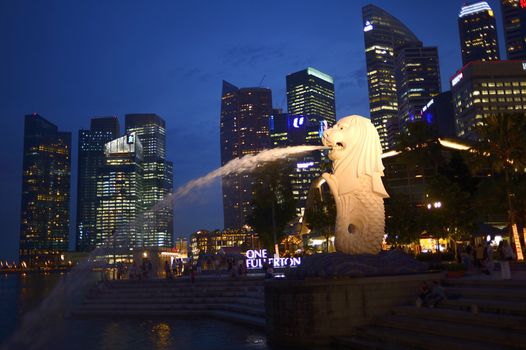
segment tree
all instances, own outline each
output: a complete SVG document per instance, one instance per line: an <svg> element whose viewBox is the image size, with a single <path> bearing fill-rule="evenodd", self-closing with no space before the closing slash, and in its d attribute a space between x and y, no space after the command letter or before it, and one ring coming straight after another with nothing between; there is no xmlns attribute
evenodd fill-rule
<svg viewBox="0 0 526 350"><path fill-rule="evenodd" d="M276 162L263 163L254 173L255 184L253 185L252 212L247 219L247 223L258 233L263 246L270 250L276 244L280 242L285 233L284 231L288 223L294 218L295 214L296 202L292 195L292 187L288 171L290 168L286 162Z"/></svg>
<svg viewBox="0 0 526 350"><path fill-rule="evenodd" d="M305 221L312 232L322 234L326 240L326 250L329 251L329 238L334 232L336 217L336 208L335 201L332 195L329 191L323 191L323 187L317 186L318 181L315 181L309 191L306 205L305 216Z"/></svg>
<svg viewBox="0 0 526 350"><path fill-rule="evenodd" d="M472 164L474 171L488 171L492 174L502 174L504 181L504 187L508 209L508 216L510 227L514 232L514 239L518 257L520 258L522 249L515 234L517 229L516 224L517 222L516 211L514 207L514 199L515 195L512 185L513 177L518 174L523 174L526 166L526 143L523 141L526 134L526 115L523 113L508 113L510 114L493 115L487 116L475 127L475 131L479 137L472 150L473 159Z"/></svg>
<svg viewBox="0 0 526 350"><path fill-rule="evenodd" d="M392 245L403 244L409 244L415 242L417 242L423 230L418 209L411 201L409 197L403 194L392 193L386 201L386 206L385 207L387 242Z"/></svg>

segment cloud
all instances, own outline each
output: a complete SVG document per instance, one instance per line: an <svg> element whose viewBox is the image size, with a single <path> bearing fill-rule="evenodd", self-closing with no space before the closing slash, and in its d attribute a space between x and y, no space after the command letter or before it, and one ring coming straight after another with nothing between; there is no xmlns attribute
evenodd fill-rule
<svg viewBox="0 0 526 350"><path fill-rule="evenodd" d="M223 59L224 64L233 66L246 65L254 65L259 63L278 60L285 57L285 47L270 47L246 45L244 46L236 46L228 48L225 53Z"/></svg>

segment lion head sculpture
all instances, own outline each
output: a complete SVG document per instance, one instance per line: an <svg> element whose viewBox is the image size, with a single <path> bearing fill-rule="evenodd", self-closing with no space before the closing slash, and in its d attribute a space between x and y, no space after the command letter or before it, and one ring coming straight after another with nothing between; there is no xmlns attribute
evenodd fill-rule
<svg viewBox="0 0 526 350"><path fill-rule="evenodd" d="M333 162L333 174L339 181L340 185L337 193L342 194L348 192L348 188L352 187L353 180L365 175L372 177L372 191L385 198L389 197L381 181L383 174L384 167L381 160L382 150L378 133L376 129L369 119L356 115L352 115L341 119L331 128L324 132L322 141L325 146L330 147L329 157Z"/></svg>

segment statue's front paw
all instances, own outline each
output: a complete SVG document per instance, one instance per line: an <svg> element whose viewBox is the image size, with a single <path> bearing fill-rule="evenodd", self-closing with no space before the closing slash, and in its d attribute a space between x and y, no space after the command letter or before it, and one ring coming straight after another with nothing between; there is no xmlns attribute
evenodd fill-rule
<svg viewBox="0 0 526 350"><path fill-rule="evenodd" d="M328 184L331 191L331 192L335 198L338 196L338 188L337 179L331 174L327 173L323 173L322 175L323 179L325 179Z"/></svg>

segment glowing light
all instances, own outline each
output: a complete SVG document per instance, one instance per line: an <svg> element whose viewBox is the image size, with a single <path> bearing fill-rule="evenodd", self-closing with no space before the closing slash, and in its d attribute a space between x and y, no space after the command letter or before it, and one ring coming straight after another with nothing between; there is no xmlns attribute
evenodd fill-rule
<svg viewBox="0 0 526 350"><path fill-rule="evenodd" d="M303 117L298 117L294 118L293 122L293 126L294 128L298 128L304 124L304 117L302 116Z"/></svg>
<svg viewBox="0 0 526 350"><path fill-rule="evenodd" d="M462 7L459 16L460 18L473 14L481 12L486 11L491 15L489 16L493 16L493 12L491 8L486 1L483 1L465 6Z"/></svg>
<svg viewBox="0 0 526 350"><path fill-rule="evenodd" d="M313 165L314 165L314 162L306 162L302 163L297 163L297 169L303 169L308 168Z"/></svg>
<svg viewBox="0 0 526 350"><path fill-rule="evenodd" d="M516 223L512 224L513 240L516 250L517 260L520 261L524 260L524 258L521 245L520 243L518 231Z"/></svg>
<svg viewBox="0 0 526 350"><path fill-rule="evenodd" d="M400 153L401 152L399 152L395 150L393 150L383 153L381 157L382 159L391 157L396 155Z"/></svg>
<svg viewBox="0 0 526 350"><path fill-rule="evenodd" d="M425 112L434 102L434 100L432 99L422 108L422 112Z"/></svg>
<svg viewBox="0 0 526 350"><path fill-rule="evenodd" d="M314 68L310 67L308 67L307 70L307 74L310 75L317 77L332 84L334 82L333 78L329 75L322 72Z"/></svg>
<svg viewBox="0 0 526 350"><path fill-rule="evenodd" d="M526 0L520 0L520 7L524 9L525 7L526 9Z"/></svg>
<svg viewBox="0 0 526 350"><path fill-rule="evenodd" d="M438 140L439 142L442 146L458 150L468 150L471 148L465 144L459 143L460 142L451 141L439 138Z"/></svg>
<svg viewBox="0 0 526 350"><path fill-rule="evenodd" d="M148 255L147 251L144 251L143 254L143 258L147 258L148 256Z"/></svg>
<svg viewBox="0 0 526 350"><path fill-rule="evenodd" d="M371 21L366 21L364 28L364 32L367 32L373 29L373 27L371 23L369 22Z"/></svg>
<svg viewBox="0 0 526 350"><path fill-rule="evenodd" d="M454 86L460 82L460 81L463 77L463 73L462 72L460 73L452 79L451 84L453 86Z"/></svg>

